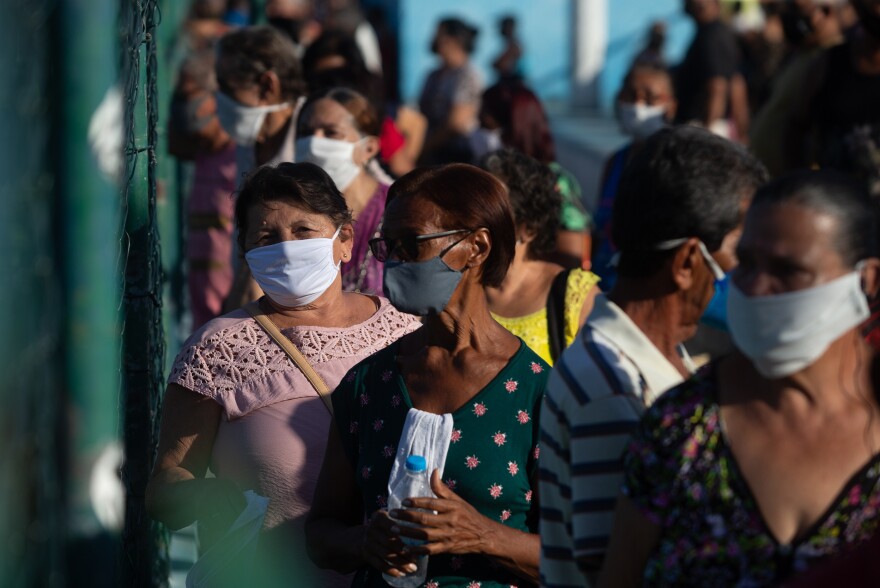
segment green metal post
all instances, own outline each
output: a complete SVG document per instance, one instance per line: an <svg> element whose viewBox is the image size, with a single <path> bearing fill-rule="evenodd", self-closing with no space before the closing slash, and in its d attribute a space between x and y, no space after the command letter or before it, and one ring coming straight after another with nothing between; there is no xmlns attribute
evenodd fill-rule
<svg viewBox="0 0 880 588"><path fill-rule="evenodd" d="M48 93L52 56L51 3L45 0L14 0L0 3L0 151L0 277L0 323L4 332L0 340L0 402L4 408L0 413L0 586L12 588L58 585L63 576L63 469L61 416L63 412L63 282L59 274L59 243L57 235L58 203L52 163L58 152L50 140L57 106Z"/></svg>
<svg viewBox="0 0 880 588"><path fill-rule="evenodd" d="M64 346L70 432L69 535L70 567L67 574L68 585L110 586L117 582L114 563L118 545L118 530L98 518L91 484L100 458L108 456L118 444L119 424L118 402L119 386L119 198L113 175L121 156L112 139L119 136L118 125L112 125L113 116L95 117L103 102L108 115L119 102L112 92L117 80L117 4L111 0L68 0L57 4L58 16L57 60L60 90L54 100L60 110L58 190L61 196L60 215L65 281L64 301L67 323ZM93 149L98 142L108 145L96 159ZM107 490L113 493L111 460ZM88 141L92 124L95 140Z"/></svg>

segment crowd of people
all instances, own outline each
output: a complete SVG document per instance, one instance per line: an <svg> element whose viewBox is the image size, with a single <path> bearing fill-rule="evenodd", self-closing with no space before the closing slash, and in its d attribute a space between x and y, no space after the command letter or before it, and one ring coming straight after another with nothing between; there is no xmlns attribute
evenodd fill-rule
<svg viewBox="0 0 880 588"><path fill-rule="evenodd" d="M270 0L258 16L243 2L195 0L185 31L188 55L180 69L168 123L169 152L194 166L187 239L188 272L194 332L175 358L164 399L157 462L145 496L150 515L175 530L197 522L201 554L235 536L249 544L227 555L216 585L380 587L414 572L420 557L429 556L425 588L512 586L776 586L880 586L876 549L880 540L880 302L880 0L761 1L759 26L718 0L683 0L696 32L683 62L671 68L664 57L664 25L655 23L617 93L615 113L630 142L610 157L600 178L596 209L587 211L575 176L559 165L548 116L529 82L515 17L499 19L502 52L491 63L497 79L487 87L471 58L481 31L457 16L440 20L429 46L438 59L415 106L401 103L396 91L395 42L377 13L367 18L353 3ZM431 493L388 509L395 479L417 446L428 465ZM269 499L258 538L243 540L233 524L250 506L247 490Z"/></svg>

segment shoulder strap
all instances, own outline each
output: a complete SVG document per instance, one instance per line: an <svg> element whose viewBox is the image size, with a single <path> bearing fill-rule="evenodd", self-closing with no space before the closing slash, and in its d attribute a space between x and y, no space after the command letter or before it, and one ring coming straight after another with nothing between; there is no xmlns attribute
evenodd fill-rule
<svg viewBox="0 0 880 588"><path fill-rule="evenodd" d="M547 320L549 344L551 357L555 363L565 348L565 296L568 278L571 270L566 269L554 278L547 300Z"/></svg>
<svg viewBox="0 0 880 588"><path fill-rule="evenodd" d="M329 411L333 415L332 403L330 397L330 389L324 381L293 343L282 334L279 329L263 311L260 307L258 301L253 301L244 307L275 343L282 348L315 389Z"/></svg>

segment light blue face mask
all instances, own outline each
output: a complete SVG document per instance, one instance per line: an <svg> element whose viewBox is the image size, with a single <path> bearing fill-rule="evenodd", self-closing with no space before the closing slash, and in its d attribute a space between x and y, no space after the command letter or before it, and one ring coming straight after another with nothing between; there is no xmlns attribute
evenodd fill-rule
<svg viewBox="0 0 880 588"><path fill-rule="evenodd" d="M713 328L729 333L727 314L727 303L730 286L730 274L726 274L723 279L715 281L715 289L714 294L704 312L700 320L701 323Z"/></svg>
<svg viewBox="0 0 880 588"><path fill-rule="evenodd" d="M404 262L397 260L385 260L383 275L384 291L393 306L402 312L418 316L436 315L444 310L462 278L462 272L451 268L438 256L423 262Z"/></svg>

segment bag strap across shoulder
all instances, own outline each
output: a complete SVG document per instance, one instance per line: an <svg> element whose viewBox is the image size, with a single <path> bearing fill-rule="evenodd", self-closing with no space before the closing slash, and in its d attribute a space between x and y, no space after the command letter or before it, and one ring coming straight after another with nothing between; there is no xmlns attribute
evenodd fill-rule
<svg viewBox="0 0 880 588"><path fill-rule="evenodd" d="M565 297L570 269L566 269L556 276L552 283L547 300L547 316L548 336L551 357L555 363L566 347L565 336Z"/></svg>
<svg viewBox="0 0 880 588"><path fill-rule="evenodd" d="M278 346L282 348L315 389L332 416L333 410L330 394L330 389L324 381L294 344L288 338L283 335L277 326L265 313L261 308L258 301L253 301L244 307L266 333Z"/></svg>

